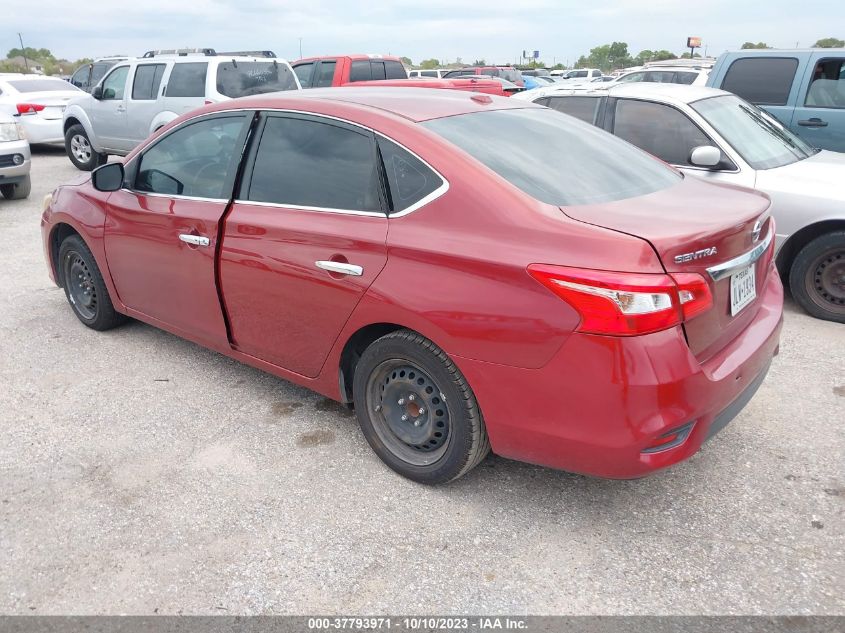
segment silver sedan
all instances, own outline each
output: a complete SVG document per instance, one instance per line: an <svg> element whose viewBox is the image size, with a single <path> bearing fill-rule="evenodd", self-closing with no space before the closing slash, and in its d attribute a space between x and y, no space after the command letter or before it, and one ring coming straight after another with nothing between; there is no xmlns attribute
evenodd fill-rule
<svg viewBox="0 0 845 633"><path fill-rule="evenodd" d="M612 87L608 90L578 91L553 90L537 95L532 100L596 125L634 144L692 176L758 189L771 197L773 214L777 224L778 266L796 301L813 316L845 323L845 154L812 148L764 111L730 93L710 88L669 84L633 84Z"/></svg>

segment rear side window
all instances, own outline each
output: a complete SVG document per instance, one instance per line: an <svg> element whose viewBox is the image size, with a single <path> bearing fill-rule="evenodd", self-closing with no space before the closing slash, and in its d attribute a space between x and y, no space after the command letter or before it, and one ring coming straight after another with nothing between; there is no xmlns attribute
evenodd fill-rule
<svg viewBox="0 0 845 633"><path fill-rule="evenodd" d="M379 137L378 143L388 183L390 208L394 213L403 211L416 204L434 192L444 184L442 179L422 161L392 141Z"/></svg>
<svg viewBox="0 0 845 633"><path fill-rule="evenodd" d="M331 87L333 83L336 66L336 61L322 61L317 68L317 73L313 81L313 87Z"/></svg>
<svg viewBox="0 0 845 633"><path fill-rule="evenodd" d="M794 58L750 57L735 60L730 66L725 76L721 88L733 93L755 104L770 105L783 105L787 103L790 91L798 64L798 60Z"/></svg>
<svg viewBox="0 0 845 633"><path fill-rule="evenodd" d="M294 71L299 79L300 85L304 88L311 87L312 77L315 65L313 62L311 63L306 63L300 64L294 67Z"/></svg>
<svg viewBox="0 0 845 633"><path fill-rule="evenodd" d="M551 97L548 102L548 106L558 111L569 115L588 123L594 124L600 101L600 97Z"/></svg>
<svg viewBox="0 0 845 633"><path fill-rule="evenodd" d="M644 195L673 186L680 181L680 175L645 153L593 126L542 108L525 108L477 112L425 121L421 125L445 138L510 183L536 199L549 204L563 206L609 202Z"/></svg>
<svg viewBox="0 0 845 633"><path fill-rule="evenodd" d="M402 63L395 61L385 61L386 77L388 79L403 79L408 77L407 73Z"/></svg>
<svg viewBox="0 0 845 633"><path fill-rule="evenodd" d="M273 203L286 206L362 211L381 211L375 153L371 136L339 125L308 119L271 116L267 120L260 140L246 198L251 201Z"/></svg>
<svg viewBox="0 0 845 633"><path fill-rule="evenodd" d="M362 61L353 61L351 65L350 76L350 82L363 81L368 81L372 79L372 75L371 66L369 60L364 60Z"/></svg>
<svg viewBox="0 0 845 633"><path fill-rule="evenodd" d="M622 99L617 102L614 120L614 134L668 163L678 165L687 165L692 149L699 146L714 144L686 115L672 107L657 103L627 99Z"/></svg>
<svg viewBox="0 0 845 633"><path fill-rule="evenodd" d="M690 85L694 83L698 75L696 73L684 72L675 73L674 83L686 85Z"/></svg>
<svg viewBox="0 0 845 633"><path fill-rule="evenodd" d="M132 93L132 100L154 100L157 98L160 85L165 66L164 64L143 64L136 67L133 84Z"/></svg>
<svg viewBox="0 0 845 633"><path fill-rule="evenodd" d="M267 62L240 62L229 61L218 64L217 72L217 91L221 94L233 98L280 91L293 90L297 89L296 81L293 73L287 65L271 61Z"/></svg>
<svg viewBox="0 0 845 633"><path fill-rule="evenodd" d="M166 96L171 97L204 97L206 90L206 78L208 65L206 61L200 63L192 62L190 63L176 63L173 67L168 82L166 90Z"/></svg>

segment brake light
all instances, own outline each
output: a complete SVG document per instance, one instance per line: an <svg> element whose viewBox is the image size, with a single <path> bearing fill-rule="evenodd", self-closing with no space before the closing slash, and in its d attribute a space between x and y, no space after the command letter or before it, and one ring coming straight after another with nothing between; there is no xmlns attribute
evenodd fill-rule
<svg viewBox="0 0 845 633"><path fill-rule="evenodd" d="M582 318L577 331L607 335L630 336L670 329L712 307L712 296L707 282L701 275L690 273L672 275L664 274L614 272L540 264L533 264L528 267L529 274L573 307Z"/></svg>
<svg viewBox="0 0 845 633"><path fill-rule="evenodd" d="M34 114L45 109L44 105L28 103L17 103L16 106L18 114L25 115Z"/></svg>

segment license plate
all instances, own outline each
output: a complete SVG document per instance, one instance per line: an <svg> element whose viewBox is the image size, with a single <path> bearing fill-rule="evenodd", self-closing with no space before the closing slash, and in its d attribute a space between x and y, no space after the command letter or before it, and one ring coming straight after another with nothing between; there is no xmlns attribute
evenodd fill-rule
<svg viewBox="0 0 845 633"><path fill-rule="evenodd" d="M737 314L748 305L753 302L756 297L756 286L755 267L752 265L745 269L732 275L730 279L731 283L731 315L733 316Z"/></svg>

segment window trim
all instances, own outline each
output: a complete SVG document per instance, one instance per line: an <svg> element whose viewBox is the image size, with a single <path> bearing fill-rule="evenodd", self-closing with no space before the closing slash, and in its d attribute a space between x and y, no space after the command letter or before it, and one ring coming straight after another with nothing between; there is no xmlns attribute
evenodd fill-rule
<svg viewBox="0 0 845 633"><path fill-rule="evenodd" d="M724 149L721 143L715 141L712 134L707 132L690 114L673 104L645 98L629 97L614 97L608 100L607 111L607 118L604 129L618 138L622 138L615 134L616 116L617 107L620 101L638 101L667 107L673 109L683 116L703 134L713 145L719 149L723 157L730 161L735 169L722 169L715 167L704 167L687 164L666 163L677 169L686 169L705 172L735 174L740 173L741 169L734 157ZM701 116L696 112L692 111L695 116ZM658 156L651 154L660 160L664 160ZM648 153L646 149L640 148Z"/></svg>
<svg viewBox="0 0 845 633"><path fill-rule="evenodd" d="M719 88L728 91L724 86L725 82L729 75L733 66L740 61L745 61L762 59L769 60L790 60L795 62L795 67L784 102L782 103L774 103L759 101L753 101L743 96L736 95L754 105L762 106L788 107L791 100L792 93L795 88L795 84L801 65L801 60L797 57L786 55L779 56L771 55L739 55L730 63L721 79Z"/></svg>
<svg viewBox="0 0 845 633"><path fill-rule="evenodd" d="M809 105L806 103L813 81L809 81L805 91L800 105L796 105L796 107L804 108L828 110L841 110L845 111L845 106L839 107L835 106ZM841 57L835 57L831 56L818 58L808 67L807 71L811 79L817 65L828 61L840 60L840 69L845 65L845 54ZM845 79L840 79L836 81L845 81ZM840 74L842 73L841 69Z"/></svg>
<svg viewBox="0 0 845 633"><path fill-rule="evenodd" d="M231 200L236 203L319 212L391 218L404 217L426 205L445 194L451 188L447 178L422 157L402 143L379 131L359 123L335 116L301 110L282 108L238 108L210 113L198 113L165 132L140 149L138 153L124 166L126 177L122 191L138 195L149 195L169 198L221 202L227 202ZM161 194L135 191L126 186L126 182L134 182L134 176L143 154L166 137L199 119L230 116L234 113L241 113L248 118L251 112L254 120L256 114L269 113L284 113L304 115L316 118L323 118L339 122L362 129L392 142L419 160L442 180L442 185L431 193L410 206L396 213L344 210L316 207L295 207L272 203L243 200L234 192L230 199L199 198L190 196ZM258 147L252 141L255 136L253 133L249 138L248 152L243 152L237 167L245 166L253 147ZM252 131L254 126L250 125L245 128Z"/></svg>

